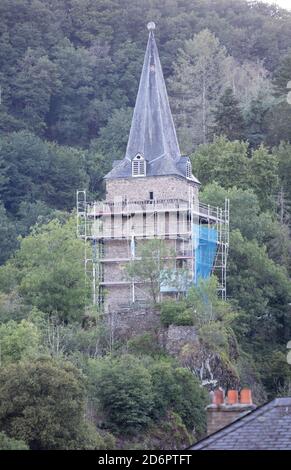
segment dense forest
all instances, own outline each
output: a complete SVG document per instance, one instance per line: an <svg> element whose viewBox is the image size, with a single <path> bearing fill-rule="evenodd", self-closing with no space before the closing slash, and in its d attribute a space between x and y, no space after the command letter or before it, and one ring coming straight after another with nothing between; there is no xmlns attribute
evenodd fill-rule
<svg viewBox="0 0 291 470"><path fill-rule="evenodd" d="M98 311L90 306L90 293L84 283L83 242L77 239L74 214L76 189L86 189L90 199L102 198L104 194L103 178L114 160L124 155L147 39L146 22L154 20L157 26L155 32L175 123L182 152L191 156L194 174L202 183L201 200L210 204L222 204L226 196L230 199L231 215L227 303L216 298L214 280L192 289L187 298L176 303L159 305L162 325L195 325L202 343L220 357L231 377L224 380L227 387L236 376L237 384L252 387L257 405L275 396L290 394L291 370L286 361L286 342L291 339L291 101L288 97L288 83L291 79L291 13L260 2L238 0L1 0L0 8L0 215L0 449L42 449L183 448L205 433L205 409L207 394L190 366L167 354L152 333L137 335L125 342L113 340ZM203 301L206 292L211 306L211 319Z"/></svg>

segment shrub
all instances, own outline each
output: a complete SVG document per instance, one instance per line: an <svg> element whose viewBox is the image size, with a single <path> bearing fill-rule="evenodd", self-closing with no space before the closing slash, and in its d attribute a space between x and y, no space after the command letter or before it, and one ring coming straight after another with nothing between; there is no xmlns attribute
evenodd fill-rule
<svg viewBox="0 0 291 470"><path fill-rule="evenodd" d="M193 320L192 313L188 308L187 310L187 305L185 301L175 302L170 300L166 300L160 304L160 319L162 324L167 327L172 324L179 325L193 325Z"/></svg>

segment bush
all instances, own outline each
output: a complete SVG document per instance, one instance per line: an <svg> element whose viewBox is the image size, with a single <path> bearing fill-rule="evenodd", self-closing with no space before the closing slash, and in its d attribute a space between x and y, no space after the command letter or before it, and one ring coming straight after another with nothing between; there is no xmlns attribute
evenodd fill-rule
<svg viewBox="0 0 291 470"><path fill-rule="evenodd" d="M99 403L100 409L104 414L106 419L106 424L111 430L127 434L131 434L144 428L150 423L150 414L152 407L152 391L150 374L141 361L134 357L129 355L125 355L120 358L109 358L97 360L90 359L88 372L92 397Z"/></svg>
<svg viewBox="0 0 291 470"><path fill-rule="evenodd" d="M150 368L152 378L154 398L154 404L152 412L154 419L159 419L166 414L167 410L172 410L180 416L187 429L191 431L195 430L195 435L197 438L202 436L205 430L206 422L206 416L204 408L207 402L206 392L201 387L198 381L190 371L184 368L177 366L169 361L161 361L153 364Z"/></svg>
<svg viewBox="0 0 291 470"><path fill-rule="evenodd" d="M177 325L193 325L193 318L192 313L188 308L187 310L187 305L185 301L175 302L170 300L166 300L160 304L160 318L162 325L167 327L172 324Z"/></svg>
<svg viewBox="0 0 291 470"><path fill-rule="evenodd" d="M9 437L26 442L32 450L59 449L96 449L104 445L101 437L88 424L84 419L85 409L85 399L84 376L69 362L60 363L47 357L30 362L22 362L10 365L0 370L0 427Z"/></svg>
<svg viewBox="0 0 291 470"><path fill-rule="evenodd" d="M8 437L4 432L0 432L0 450L28 450L28 446L26 445L24 441L18 440L11 438Z"/></svg>
<svg viewBox="0 0 291 470"><path fill-rule="evenodd" d="M0 335L1 357L1 364L4 365L11 362L16 362L25 359L32 358L36 355L39 345L40 339L40 335L34 324L26 320L23 320L19 323L12 320L0 325Z"/></svg>
<svg viewBox="0 0 291 470"><path fill-rule="evenodd" d="M154 356L155 355L162 354L162 351L158 343L157 337L150 333L144 333L144 334L136 336L130 339L127 343L128 351L133 354L140 355L150 355Z"/></svg>

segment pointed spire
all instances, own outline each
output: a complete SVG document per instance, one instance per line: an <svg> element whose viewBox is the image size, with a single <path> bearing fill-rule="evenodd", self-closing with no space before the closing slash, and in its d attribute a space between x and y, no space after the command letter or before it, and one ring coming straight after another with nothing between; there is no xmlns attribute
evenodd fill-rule
<svg viewBox="0 0 291 470"><path fill-rule="evenodd" d="M170 175L177 175L186 177L186 166L189 159L181 156L180 151L170 107L165 83L154 34L155 26L155 22L150 22L147 26L149 32L149 36L135 106L131 126L125 157L123 160L114 162L113 168L106 178L119 178L131 176L131 163L133 158L138 154L142 155L147 161L147 176Z"/></svg>
<svg viewBox="0 0 291 470"><path fill-rule="evenodd" d="M175 161L181 156L169 103L164 79L154 35L155 24L151 22L147 25L149 32L149 36L141 77L134 111L126 153L126 158L132 160L137 153L141 153L149 162L163 157L169 157Z"/></svg>

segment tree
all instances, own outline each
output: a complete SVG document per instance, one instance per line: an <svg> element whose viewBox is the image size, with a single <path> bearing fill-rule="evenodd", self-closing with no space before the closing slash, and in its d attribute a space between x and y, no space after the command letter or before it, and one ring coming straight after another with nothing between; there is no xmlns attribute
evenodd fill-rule
<svg viewBox="0 0 291 470"><path fill-rule="evenodd" d="M263 61L244 60L241 64L241 60L234 59L232 56L228 56L224 65L225 69L226 81L225 86L231 88L234 95L240 104L240 108L242 112L249 108L251 101L257 98L259 94L263 91L265 95L270 95L272 91L271 83L268 77L269 74L267 69L263 65Z"/></svg>
<svg viewBox="0 0 291 470"><path fill-rule="evenodd" d="M248 167L249 163L248 152L248 143L237 141L228 141L225 136L215 137L213 143L199 146L195 152L191 157L193 173L204 184L216 182L225 188L236 186L243 189L247 189L248 185Z"/></svg>
<svg viewBox="0 0 291 470"><path fill-rule="evenodd" d="M122 159L124 157L130 128L132 113L132 108L122 108L114 110L112 114L109 118L106 126L101 128L99 137L91 141L88 151L86 154L86 172L89 177L89 193L98 198L104 196L105 188L103 177L110 171L114 160Z"/></svg>
<svg viewBox="0 0 291 470"><path fill-rule="evenodd" d="M244 189L233 187L226 189L216 183L212 183L205 185L200 194L201 201L205 203L214 206L223 207L225 199L229 199L231 209L230 230L239 229L243 236L247 239L255 239L262 242L270 224L266 220L271 216L268 214L262 214L258 199L258 198L252 189Z"/></svg>
<svg viewBox="0 0 291 470"><path fill-rule="evenodd" d="M168 269L168 262L166 258L169 256L169 250L164 241L159 239L154 239L144 242L146 243L141 242L137 244L136 258L133 259L126 267L126 276L131 279L145 283L148 287L152 303L157 305L160 295L161 284L169 278L171 273Z"/></svg>
<svg viewBox="0 0 291 470"><path fill-rule="evenodd" d="M0 203L0 217L1 221L0 230L0 265L4 263L11 255L18 246L16 230L15 224L8 218L4 205Z"/></svg>
<svg viewBox="0 0 291 470"><path fill-rule="evenodd" d="M245 131L245 136L250 145L250 148L255 148L264 142L267 138L267 122L268 114L272 107L275 103L275 99L272 95L272 88L269 86L266 87L264 86L259 89L256 96L254 96L247 106L244 109Z"/></svg>
<svg viewBox="0 0 291 470"><path fill-rule="evenodd" d="M34 202L24 201L20 203L19 208L17 214L16 224L18 233L22 236L27 236L34 225L39 225L48 224L51 220L56 219L63 223L68 219L68 213L50 208L47 204L42 201L38 200Z"/></svg>
<svg viewBox="0 0 291 470"><path fill-rule="evenodd" d="M276 155L278 162L278 168L280 191L279 209L280 211L280 219L283 223L284 221L289 222L291 221L291 190L290 186L291 170L291 144L282 142L278 147L273 149L273 153Z"/></svg>
<svg viewBox="0 0 291 470"><path fill-rule="evenodd" d="M0 161L3 160L2 171L5 180L0 190L0 195L7 211L15 216L20 208L20 204L25 202L34 203L41 200L51 207L59 209L72 209L75 204L75 194L76 188L86 188L88 181L85 171L85 154L80 150L59 146L54 143L49 143L27 131L8 134L0 138Z"/></svg>
<svg viewBox="0 0 291 470"><path fill-rule="evenodd" d="M44 200L49 206L61 210L70 210L75 207L76 195L76 191L78 188L85 189L87 188L89 179L85 172L86 158L86 154L84 151L71 147L59 146L54 143L47 144L47 148L49 155L49 175L47 187L43 188L40 198Z"/></svg>
<svg viewBox="0 0 291 470"><path fill-rule="evenodd" d="M260 205L262 209L268 209L274 207L275 197L278 190L278 162L276 156L268 151L266 147L262 145L249 155L248 143L237 141L230 142L223 136L214 138L213 143L199 146L196 151L191 157L193 172L203 184L216 182L221 186L227 189L235 186L236 187L244 190L253 189L258 198Z"/></svg>
<svg viewBox="0 0 291 470"><path fill-rule="evenodd" d="M288 227L285 223L278 218L275 212L263 211L260 206L258 198L252 189L243 190L239 188L234 187L227 190L215 183L206 185L200 195L201 201L207 204L214 205L223 206L226 197L229 199L231 208L230 227L231 230L238 229L246 240L256 240L261 245L265 244L269 257L277 263L290 269L291 253L291 242Z"/></svg>
<svg viewBox="0 0 291 470"><path fill-rule="evenodd" d="M49 174L48 157L47 149L41 139L26 131L21 132L14 133L1 137L0 154L4 161L7 183L3 188L1 192L1 197L7 211L13 214L17 212L19 205L24 199L30 200L37 197L42 184L42 192L45 188L45 184L43 180L45 175Z"/></svg>
<svg viewBox="0 0 291 470"><path fill-rule="evenodd" d="M239 102L235 97L233 93L231 88L227 88L221 97L216 108L214 116L214 133L218 135L222 134L226 136L229 140L239 140L243 139L245 126L243 116L239 106Z"/></svg>
<svg viewBox="0 0 291 470"><path fill-rule="evenodd" d="M121 103L116 100L116 106L110 96L110 91L116 99L118 93L111 88L107 95L106 82L111 84L113 68L112 63L107 46L95 40L95 44L91 42L91 47L87 48L74 45L67 37L56 48L54 52L54 63L57 68L60 85L52 97L50 111L48 117L48 128L47 137L52 140L56 140L59 144L87 146L91 138L97 135L99 129L104 126L112 110Z"/></svg>
<svg viewBox="0 0 291 470"><path fill-rule="evenodd" d="M5 366L6 364L19 362L20 360L33 359L37 354L40 344L40 334L34 324L26 320L22 320L19 324L12 320L11 320L6 323L0 325L0 365Z"/></svg>
<svg viewBox="0 0 291 470"><path fill-rule="evenodd" d="M267 148L262 145L252 153L249 163L249 184L251 188L253 188L258 198L262 209L266 209L274 206L274 202L275 196L278 190L278 161L275 155L269 152Z"/></svg>
<svg viewBox="0 0 291 470"><path fill-rule="evenodd" d="M206 426L205 405L207 401L206 393L200 386L198 381L189 370L179 367L169 360L157 361L152 364L149 369L151 374L153 391L154 396L153 401L154 404L152 413L155 419L162 419L170 409L180 416L187 429L193 433L196 439L201 438L205 432Z"/></svg>
<svg viewBox="0 0 291 470"><path fill-rule="evenodd" d="M123 108L119 109L115 109L109 119L105 127L102 127L98 138L92 143L99 153L106 155L106 159L108 163L108 171L110 170L113 160L122 159L125 155L132 117L132 108Z"/></svg>
<svg viewBox="0 0 291 470"><path fill-rule="evenodd" d="M105 359L95 360L89 360L89 370L88 372L91 385L91 396L100 403L101 410L105 415L106 425L120 434L133 434L147 427L150 421L150 416L153 400L150 374L139 359L129 355L125 355L119 358L113 358L109 357Z"/></svg>
<svg viewBox="0 0 291 470"><path fill-rule="evenodd" d="M266 143L271 147L279 145L282 141L290 142L291 138L290 125L289 125L291 118L291 106L286 100L286 98L275 102L273 106L269 109L265 116L266 139Z"/></svg>
<svg viewBox="0 0 291 470"><path fill-rule="evenodd" d="M217 37L206 29L195 35L192 39L185 41L184 48L179 51L179 56L174 66L174 74L170 81L170 90L172 97L174 115L177 125L178 132L180 135L180 141L184 146L183 151L190 152L198 144L207 142L209 137L210 130L213 124L213 116L212 109L218 101L221 95L223 87L223 65L226 58L226 52L225 48L221 46Z"/></svg>
<svg viewBox="0 0 291 470"><path fill-rule="evenodd" d="M28 450L28 446L22 441L11 438L8 437L5 433L1 432L0 433L0 450Z"/></svg>
<svg viewBox="0 0 291 470"><path fill-rule="evenodd" d="M60 86L60 82L58 76L57 66L49 59L47 55L43 55L43 51L39 50L35 50L28 48L23 59L19 65L19 70L16 76L14 87L14 92L12 98L12 105L15 110L15 114L21 123L23 127L32 131L39 135L43 135L47 125L46 119L49 112L52 95L56 93L56 89Z"/></svg>
<svg viewBox="0 0 291 470"><path fill-rule="evenodd" d="M274 263L268 256L265 246L259 246L256 240L249 241L245 240L239 231L235 230L231 233L230 240L231 248L229 260L228 293L233 302L245 313L239 317L234 329L239 336L242 347L251 350L254 355L260 354L261 349L272 344L288 341L290 334L289 304L291 297L291 283L285 268Z"/></svg>
<svg viewBox="0 0 291 470"><path fill-rule="evenodd" d="M28 444L30 450L75 449L97 449L103 446L102 438L90 427L84 419L85 401L84 377L73 365L68 362L59 363L51 359L43 358L34 361L12 364L0 370L0 421L1 429L11 438L23 441Z"/></svg>
<svg viewBox="0 0 291 470"><path fill-rule="evenodd" d="M275 69L273 77L274 95L280 98L286 99L288 91L287 86L288 82L291 80L291 53L290 53L283 56L277 68Z"/></svg>
<svg viewBox="0 0 291 470"><path fill-rule="evenodd" d="M0 284L5 291L12 291L15 287L22 296L26 304L36 307L48 315L57 315L60 320L68 321L79 320L83 313L89 293L85 287L83 262L84 252L83 242L77 239L75 233L75 220L73 216L68 222L62 224L57 220L53 220L46 225L36 227L30 235L21 240L20 248L12 259L0 269Z"/></svg>

